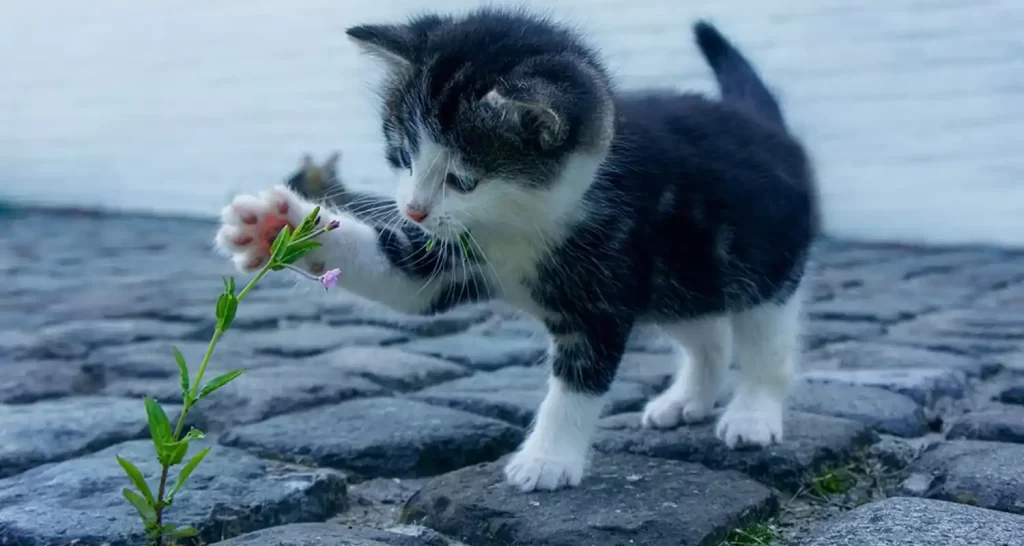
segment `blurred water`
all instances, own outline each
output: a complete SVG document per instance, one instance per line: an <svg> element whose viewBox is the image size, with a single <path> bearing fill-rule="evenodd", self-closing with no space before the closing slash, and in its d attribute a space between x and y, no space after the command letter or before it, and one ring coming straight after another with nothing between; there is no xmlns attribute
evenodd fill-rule
<svg viewBox="0 0 1024 546"><path fill-rule="evenodd" d="M81 2L0 2L0 199L199 215L213 215L234 192L259 190L289 174L305 151L322 158L335 149L343 150L342 173L354 185L390 191L389 176L382 158L375 99L370 85L380 74L343 36L344 27L360 22L393 20L438 4L420 0L362 3L319 0L285 3L274 0L224 0L213 4L196 0L162 3L98 0ZM602 48L622 86L676 86L713 92L712 80L692 45L688 27L695 17L710 17L747 52L782 97L793 126L808 140L819 163L828 230L837 235L861 238L1024 245L1024 32L1024 4L1010 0L755 0L735 2L648 0L531 0L555 14L574 17ZM447 0L442 7L460 9L480 2Z"/></svg>

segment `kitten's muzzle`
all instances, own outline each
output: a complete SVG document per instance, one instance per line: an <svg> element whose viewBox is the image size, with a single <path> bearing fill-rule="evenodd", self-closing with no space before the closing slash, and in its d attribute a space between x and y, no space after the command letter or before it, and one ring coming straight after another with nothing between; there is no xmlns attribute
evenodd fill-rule
<svg viewBox="0 0 1024 546"><path fill-rule="evenodd" d="M428 215L428 211L423 207L410 204L406 208L406 215L413 221L417 223L422 223L426 219Z"/></svg>

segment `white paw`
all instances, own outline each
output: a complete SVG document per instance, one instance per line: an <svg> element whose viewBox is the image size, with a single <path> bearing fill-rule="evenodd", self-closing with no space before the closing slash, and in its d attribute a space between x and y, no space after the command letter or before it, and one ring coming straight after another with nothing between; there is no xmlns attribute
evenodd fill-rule
<svg viewBox="0 0 1024 546"><path fill-rule="evenodd" d="M783 413L781 404L767 402L754 404L746 403L742 400L735 400L728 405L716 426L716 436L730 448L753 446L764 447L781 442L783 438Z"/></svg>
<svg viewBox="0 0 1024 546"><path fill-rule="evenodd" d="M267 263L273 241L284 226L289 225L293 230L314 207L284 186L276 186L270 190L261 192L259 196L239 195L221 211L221 224L215 239L216 245L220 251L230 257L238 270L245 272L257 271ZM302 266L314 274L322 273L324 267L322 259L318 259L317 252L313 251L302 258Z"/></svg>
<svg viewBox="0 0 1024 546"><path fill-rule="evenodd" d="M506 466L504 470L507 483L525 492L531 492L537 490L554 490L564 487L575 487L579 485L582 479L586 463L585 457L574 458L548 457L529 448L525 448L515 454Z"/></svg>
<svg viewBox="0 0 1024 546"><path fill-rule="evenodd" d="M693 424L707 420L714 407L714 400L706 400L701 397L677 393L669 389L647 403L642 418L643 427L665 429L677 427L680 423Z"/></svg>

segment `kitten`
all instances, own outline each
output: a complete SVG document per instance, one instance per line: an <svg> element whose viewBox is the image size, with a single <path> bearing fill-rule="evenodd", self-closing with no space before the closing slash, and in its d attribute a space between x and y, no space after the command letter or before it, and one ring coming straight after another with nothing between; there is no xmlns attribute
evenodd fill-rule
<svg viewBox="0 0 1024 546"><path fill-rule="evenodd" d="M393 199L371 193L352 190L344 184L338 173L338 166L341 156L341 152L333 152L322 165L316 165L310 155L306 154L303 158L300 168L287 179L286 186L305 200L337 209L342 209L361 217L364 221L381 224L399 222L399 212Z"/></svg>
<svg viewBox="0 0 1024 546"><path fill-rule="evenodd" d="M340 267L339 287L407 313L439 313L465 303L499 298L537 317L551 333L551 382L526 440L504 469L507 482L527 492L580 484L595 428L633 327L654 324L688 351L670 388L648 403L642 417L645 427L668 428L709 419L730 360L737 359L742 379L716 426L716 435L730 447L770 445L783 439L783 409L797 357L801 283L810 245L818 230L817 198L810 160L801 144L787 132L778 104L746 59L708 22L694 25L698 46L713 69L722 91L722 100L666 91L617 92L596 52L569 28L520 10L483 8L462 16L424 15L401 25L357 25L346 32L359 46L385 63L389 75L382 89L385 159L400 177L391 220L381 222L349 205L322 214L322 221L340 220L342 226L320 240L324 244L299 263L312 274ZM225 210L217 241L243 272L257 268L267 260L264 222L276 216L297 224L314 206L287 188L277 187L258 196L239 196Z"/></svg>
<svg viewBox="0 0 1024 546"><path fill-rule="evenodd" d="M340 152L333 152L322 165L317 165L310 154L304 155L299 169L288 178L286 185L305 199L313 201L327 201L337 193L344 193L344 187L338 174L338 166L341 156Z"/></svg>

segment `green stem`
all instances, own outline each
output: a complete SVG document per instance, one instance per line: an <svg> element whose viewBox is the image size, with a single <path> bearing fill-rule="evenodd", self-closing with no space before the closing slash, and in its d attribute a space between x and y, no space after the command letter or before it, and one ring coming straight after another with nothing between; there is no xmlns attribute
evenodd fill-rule
<svg viewBox="0 0 1024 546"><path fill-rule="evenodd" d="M245 296L265 275L271 271L271 267L276 264L272 263L268 263L243 289L238 295L236 299L240 302Z"/></svg>
<svg viewBox="0 0 1024 546"><path fill-rule="evenodd" d="M178 441L182 432L188 411L191 407L201 385L201 381L216 346L224 331L218 325L209 343L190 393L184 403L171 439L172 443ZM162 514L164 506L164 497L170 466L165 463L162 467L155 510L156 514L156 524L158 528L162 525ZM270 271L273 263L269 262L243 289L235 298L240 302L257 283ZM156 546L163 546L164 539L162 535L157 535Z"/></svg>
<svg viewBox="0 0 1024 546"><path fill-rule="evenodd" d="M288 243L292 245L310 240L311 240L329 231L325 228L321 228L303 237L294 240Z"/></svg>

